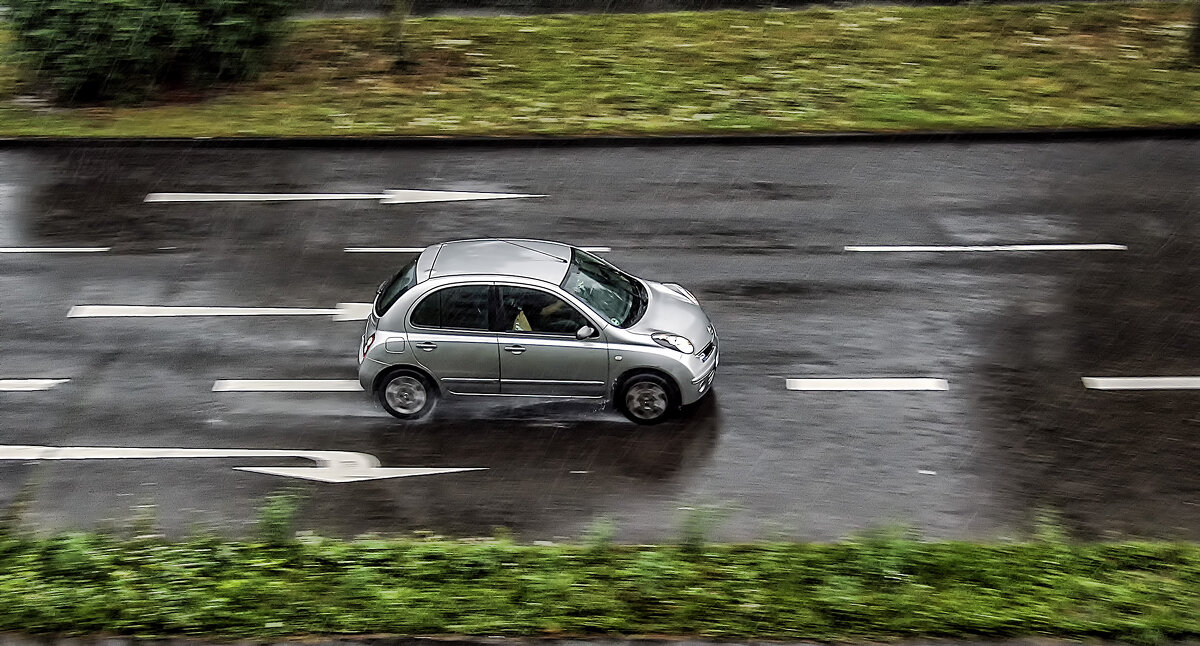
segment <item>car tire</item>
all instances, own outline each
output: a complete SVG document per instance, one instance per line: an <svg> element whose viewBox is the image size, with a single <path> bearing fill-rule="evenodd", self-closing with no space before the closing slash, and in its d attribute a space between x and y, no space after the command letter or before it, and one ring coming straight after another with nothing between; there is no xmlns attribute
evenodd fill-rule
<svg viewBox="0 0 1200 646"><path fill-rule="evenodd" d="M384 409L390 414L399 419L410 421L418 420L429 416L436 406L439 395L436 385L423 373L410 369L401 369L390 373L380 381L376 393L376 397Z"/></svg>
<svg viewBox="0 0 1200 646"><path fill-rule="evenodd" d="M616 392L615 403L617 408L630 420L638 424L647 425L657 424L667 420L678 411L680 399L675 385L668 379L658 374L646 372L635 374L622 381Z"/></svg>

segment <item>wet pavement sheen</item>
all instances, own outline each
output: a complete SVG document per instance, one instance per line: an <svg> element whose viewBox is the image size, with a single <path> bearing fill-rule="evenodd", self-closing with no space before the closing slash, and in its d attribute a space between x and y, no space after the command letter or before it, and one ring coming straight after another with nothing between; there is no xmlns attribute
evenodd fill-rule
<svg viewBox="0 0 1200 646"><path fill-rule="evenodd" d="M178 534L200 526L242 534L265 494L295 485L309 494L299 526L336 535L422 531L473 536L505 527L527 540L578 538L606 519L625 541L672 540L688 519L709 522L713 538L828 540L873 527L906 525L929 537L997 537L1023 533L1040 509L1055 509L1078 534L1200 538L1200 391L1086 391L1081 376L1200 376L1200 235L1200 141L1138 141L1109 143L555 148L426 150L19 149L0 152L0 246L112 246L109 254L0 255L0 378L68 377L73 381L45 392L0 392L0 443L74 446L313 449L371 452L385 466L488 467L488 471L333 485L234 471L235 466L308 466L306 460L136 460L0 464L0 503L26 498L24 521L44 530L126 525L149 505L164 530ZM643 429L591 404L445 402L435 420L405 426L358 393L213 393L216 379L353 379L361 322L334 322L328 317L67 319L77 304L329 307L372 298L375 286L411 256L343 253L344 246L418 247L448 239L493 236L536 237L613 249L605 257L639 276L684 284L700 298L722 336L722 365L713 399L681 421ZM388 205L373 202L146 204L147 192L377 192L399 188L548 194L537 200ZM783 384L794 377L939 377L950 381L945 392L792 392ZM842 252L845 245L984 245L1114 242L1128 251L879 254Z"/></svg>

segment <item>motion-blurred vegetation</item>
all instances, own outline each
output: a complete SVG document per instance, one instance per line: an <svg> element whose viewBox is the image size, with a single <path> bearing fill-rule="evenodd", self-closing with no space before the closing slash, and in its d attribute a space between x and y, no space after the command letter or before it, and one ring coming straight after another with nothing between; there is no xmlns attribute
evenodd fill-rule
<svg viewBox="0 0 1200 646"><path fill-rule="evenodd" d="M915 636L1049 636L1118 639L1150 644L1200 637L1200 547L1190 543L1072 543L1059 531L1042 531L1030 541L990 543L926 542L897 532L883 532L835 544L774 543L726 545L684 541L677 545L629 546L596 539L580 545L555 544L521 545L505 537L483 540L402 539L342 541L281 533L293 501L278 497L266 505L258 542L229 541L210 535L174 543L148 533L127 540L101 534L73 534L36 538L10 530L0 533L0 629L37 633L207 636L269 638L284 635L372 633L565 636L570 635L655 634L837 640Z"/></svg>
<svg viewBox="0 0 1200 646"><path fill-rule="evenodd" d="M772 133L812 131L1099 127L1199 124L1200 66L1188 60L1194 5L1189 2L1156 2L851 8L835 10L500 17L450 17L296 21L262 75L241 84L216 84L203 93L163 90L142 105L61 109L38 101L37 87L21 81L35 68L22 67L0 31L0 135L185 136L394 135L510 135ZM401 26L404 64L397 66Z"/></svg>
<svg viewBox="0 0 1200 646"><path fill-rule="evenodd" d="M1193 25L1190 40L1190 47L1191 59L1194 64L1200 65L1200 1L1195 2L1195 16L1193 20Z"/></svg>
<svg viewBox="0 0 1200 646"><path fill-rule="evenodd" d="M148 98L165 87L193 87L217 81L248 79L262 70L269 47L278 40L283 20L292 9L293 0L9 0L8 19L16 36L16 48L37 81L52 90L58 100L71 104L113 99L123 101Z"/></svg>

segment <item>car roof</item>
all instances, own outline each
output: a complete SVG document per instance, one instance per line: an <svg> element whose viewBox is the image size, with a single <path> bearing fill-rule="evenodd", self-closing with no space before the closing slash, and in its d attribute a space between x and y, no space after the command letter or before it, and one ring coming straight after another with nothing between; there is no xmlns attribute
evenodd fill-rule
<svg viewBox="0 0 1200 646"><path fill-rule="evenodd" d="M516 239L474 239L448 242L428 247L419 258L417 269L419 279L459 275L516 276L559 284L565 276L572 256L572 246L548 241Z"/></svg>

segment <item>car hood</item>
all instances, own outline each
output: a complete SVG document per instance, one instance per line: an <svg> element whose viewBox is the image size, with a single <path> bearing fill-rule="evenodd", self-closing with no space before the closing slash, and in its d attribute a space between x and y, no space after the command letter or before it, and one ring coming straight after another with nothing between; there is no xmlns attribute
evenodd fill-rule
<svg viewBox="0 0 1200 646"><path fill-rule="evenodd" d="M670 285L651 281L642 280L649 294L647 309L639 321L628 329L630 332L649 335L658 332L663 332L685 336L693 343L696 351L700 351L712 341L714 334L709 318L700 307Z"/></svg>

